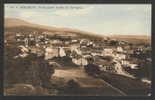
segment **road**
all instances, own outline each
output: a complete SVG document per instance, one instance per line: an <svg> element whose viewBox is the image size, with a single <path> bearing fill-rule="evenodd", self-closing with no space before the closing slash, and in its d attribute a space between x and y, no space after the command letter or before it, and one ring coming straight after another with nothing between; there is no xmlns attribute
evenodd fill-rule
<svg viewBox="0 0 155 100"><path fill-rule="evenodd" d="M69 90L67 90L60 95L75 95L82 96L80 95L85 96L125 96L126 94L120 90L114 87L103 80L101 79L90 76L87 75L82 68L72 68L70 69L56 69L54 74L53 77L62 78L68 81L68 80L72 80L72 79L76 81L80 86L80 87L76 92L76 89L73 93L69 92L71 93L66 92Z"/></svg>

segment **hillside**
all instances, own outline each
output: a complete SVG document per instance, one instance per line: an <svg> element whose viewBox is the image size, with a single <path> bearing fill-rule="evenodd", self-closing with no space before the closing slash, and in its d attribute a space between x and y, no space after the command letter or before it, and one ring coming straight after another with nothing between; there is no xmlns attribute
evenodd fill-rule
<svg viewBox="0 0 155 100"><path fill-rule="evenodd" d="M44 31L48 32L52 32L54 34L58 33L61 34L73 34L78 36L91 37L95 37L93 36L97 37L101 37L93 34L94 33L82 31L77 29L65 28L60 28L48 26L40 25L31 23L20 19L12 18L5 18L5 23L4 21L5 25L4 23L5 31L8 32L30 32L35 31L44 32Z"/></svg>
<svg viewBox="0 0 155 100"><path fill-rule="evenodd" d="M20 32L26 32L24 33L36 31L40 32L40 33L45 31L48 32L52 32L48 35L59 34L68 35L66 34L72 35L83 38L100 38L100 39L104 37L107 37L108 36L109 38L118 40L123 41L125 41L135 43L141 42L144 43L151 43L151 37L146 36L132 35L110 35L110 36L106 35L106 36L104 35L97 35L93 33L79 30L78 29L64 28L60 28L48 26L40 25L31 23L20 19L12 18L5 18L4 26L5 28L5 33L6 31L5 35L7 38L7 35L11 35L7 33L11 32L15 33Z"/></svg>
<svg viewBox="0 0 155 100"><path fill-rule="evenodd" d="M114 39L122 41L126 41L131 43L135 43L133 44L138 43L147 43L151 44L151 36L141 35L112 35L111 38Z"/></svg>
<svg viewBox="0 0 155 100"><path fill-rule="evenodd" d="M13 18L5 18L5 25L4 23L5 28L17 27L21 27L22 26L35 28L42 29L49 31L63 31L61 32L68 31L74 31L72 30L71 29L63 28L59 28L46 26L35 24L19 19ZM73 32L76 32L76 29L75 31Z"/></svg>

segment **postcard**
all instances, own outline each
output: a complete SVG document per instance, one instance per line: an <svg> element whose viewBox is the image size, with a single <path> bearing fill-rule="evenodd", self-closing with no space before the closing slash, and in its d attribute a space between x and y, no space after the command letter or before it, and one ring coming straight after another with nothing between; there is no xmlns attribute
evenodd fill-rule
<svg viewBox="0 0 155 100"><path fill-rule="evenodd" d="M152 53L151 44L151 4L23 4L8 3L10 4L4 4L4 83L4 95L7 96L151 96L151 81L152 72L151 70L152 66L151 51Z"/></svg>

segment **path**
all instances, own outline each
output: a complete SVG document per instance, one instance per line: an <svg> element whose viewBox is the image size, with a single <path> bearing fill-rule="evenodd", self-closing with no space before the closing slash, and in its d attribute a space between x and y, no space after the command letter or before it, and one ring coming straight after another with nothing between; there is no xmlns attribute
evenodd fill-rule
<svg viewBox="0 0 155 100"><path fill-rule="evenodd" d="M89 76L87 75L81 67L81 69L79 68L75 68L73 69L65 69L67 70L61 69L56 69L54 75L52 76L56 77L63 78L67 80L73 79L79 83L80 85L80 90L79 95L93 95L91 96L95 95L100 96L98 95L105 96L122 96L126 95L125 93L118 89L112 86L103 80L98 78L93 78L95 77Z"/></svg>

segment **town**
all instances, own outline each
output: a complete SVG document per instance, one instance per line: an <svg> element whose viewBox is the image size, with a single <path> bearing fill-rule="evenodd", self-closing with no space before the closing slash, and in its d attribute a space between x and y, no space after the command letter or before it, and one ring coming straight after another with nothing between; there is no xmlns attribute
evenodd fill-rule
<svg viewBox="0 0 155 100"><path fill-rule="evenodd" d="M111 40L107 37L102 39L84 39L86 38L78 39L77 38L71 35L60 35L58 34L51 36L48 35L48 32L42 32L42 34L37 34L37 32L33 32L29 34L16 33L16 41L18 45L22 52L23 50L22 54L18 54L23 57L26 56L29 51L38 55L42 53L44 53L46 61L47 60L49 60L55 57L62 57L67 56L71 58L73 63L74 63L79 66L83 66L88 64L86 58L90 56L94 58L95 59L95 63L100 66L102 70L119 74L131 77L135 77L123 69L127 68L135 70L140 68L141 67L138 62L139 61L133 62L137 59L142 59L140 60L146 62L151 62L151 56L150 52L151 48L149 45L145 45L141 44L142 45L134 46L133 44L123 41Z"/></svg>
<svg viewBox="0 0 155 100"><path fill-rule="evenodd" d="M111 37L97 38L89 38L84 37L82 38L72 34L64 34L59 32L55 33L49 32L47 31L39 33L38 31L32 31L34 32L24 33L20 32L16 33L14 37L15 39L14 43L16 46L20 51L20 53L19 53L13 57L15 60L19 58L25 58L29 55L34 54L38 55L36 56L44 55L44 60L48 62L50 64L56 63L57 64L53 66L59 66L65 68L80 68L84 70L84 65L85 67L88 63L88 58L93 58L95 65L99 66L99 70L115 74L120 75L134 79L137 79L151 86L151 80L150 82L151 77L150 73L147 72L151 71L149 69L151 65L151 46L148 44L136 44L130 43L126 41L121 41L114 39L109 38ZM7 38L4 42L6 47L12 44Z"/></svg>

